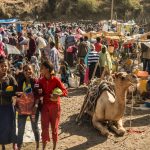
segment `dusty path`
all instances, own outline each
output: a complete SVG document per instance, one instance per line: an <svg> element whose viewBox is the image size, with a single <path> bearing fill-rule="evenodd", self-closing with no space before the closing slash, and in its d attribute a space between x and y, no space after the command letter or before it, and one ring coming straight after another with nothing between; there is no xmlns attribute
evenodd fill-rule
<svg viewBox="0 0 150 150"><path fill-rule="evenodd" d="M63 98L61 103L62 109L61 122L59 132L59 139L58 150L113 150L111 149L119 150L150 150L150 117L150 109L148 110L135 110L135 108L133 114L132 129L133 129L137 131L145 131L141 133L134 133L130 134L126 133L124 137L117 137L114 135L110 136L108 139L102 136L101 135L97 130L92 127L90 120L86 117L85 117L83 122L84 123L79 126L76 124L75 119L79 111L84 99L84 95L86 92L86 88L82 87L83 88L75 89L77 90L71 89L69 91L69 97L67 98ZM130 108L128 107L127 106L124 122L126 129L129 129L130 123ZM34 150L35 148L35 144L31 143L26 143L23 148L23 150ZM47 148L48 150L52 149L52 144L50 143ZM8 150L10 150L10 147L8 147Z"/></svg>

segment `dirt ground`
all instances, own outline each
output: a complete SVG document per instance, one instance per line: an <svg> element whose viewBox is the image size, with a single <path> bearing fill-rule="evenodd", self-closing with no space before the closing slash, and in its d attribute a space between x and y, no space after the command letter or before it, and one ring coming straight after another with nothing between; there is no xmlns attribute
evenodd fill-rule
<svg viewBox="0 0 150 150"><path fill-rule="evenodd" d="M132 119L132 130L137 131L133 133L128 133L128 132L122 137L117 137L113 134L109 137L108 138L104 137L100 134L100 132L93 128L93 127L90 120L86 115L83 119L83 123L79 126L76 124L75 120L79 112L84 99L84 96L86 92L86 88L85 87L81 87L77 89L70 89L69 92L69 97L65 98L62 98L61 105L62 110L61 119L61 123L59 129L59 137L58 150L113 150L111 149L120 150L150 150L150 114L150 109L146 110L138 110L134 109ZM126 129L130 129L130 107L127 107L126 110L124 120L124 125ZM27 143L23 146L23 150L34 150L35 148L35 143ZM52 143L48 143L47 150L53 149L52 148ZM7 148L9 150L12 148L9 145ZM40 150L42 149L40 146Z"/></svg>

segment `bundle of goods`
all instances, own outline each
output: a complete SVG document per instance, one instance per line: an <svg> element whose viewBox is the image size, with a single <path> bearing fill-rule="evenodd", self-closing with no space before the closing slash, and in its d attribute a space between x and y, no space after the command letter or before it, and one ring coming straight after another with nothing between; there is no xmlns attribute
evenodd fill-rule
<svg viewBox="0 0 150 150"><path fill-rule="evenodd" d="M113 83L109 82L108 81L95 78L95 79L92 80L88 88L88 90L84 100L84 102L81 109L79 116L77 118L78 122L79 121L84 113L85 112L89 112L89 111L93 113L93 112L95 109L97 102L97 101L100 96L104 91L109 91L115 98L114 89Z"/></svg>
<svg viewBox="0 0 150 150"><path fill-rule="evenodd" d="M149 85L150 87L148 77L149 76L148 72L144 71L137 71L137 73L136 74L139 79L139 85L138 83L137 89L139 92L140 96L144 97L143 98L143 99L147 99L149 97L148 94L148 93L150 90Z"/></svg>

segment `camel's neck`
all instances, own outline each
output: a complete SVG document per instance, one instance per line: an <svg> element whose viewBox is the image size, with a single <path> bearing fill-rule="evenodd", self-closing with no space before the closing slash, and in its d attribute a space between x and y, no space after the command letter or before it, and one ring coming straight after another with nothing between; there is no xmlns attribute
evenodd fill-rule
<svg viewBox="0 0 150 150"><path fill-rule="evenodd" d="M127 89L123 89L119 84L119 86L115 85L115 91L116 99L115 104L116 102L116 109L117 107L116 112L116 118L122 118L124 114L125 110L126 101L126 97Z"/></svg>
<svg viewBox="0 0 150 150"><path fill-rule="evenodd" d="M122 108L124 111L126 98L127 89L129 88L124 89L119 85L120 86L116 85L115 86L115 90L116 100L116 104L117 102L121 110Z"/></svg>

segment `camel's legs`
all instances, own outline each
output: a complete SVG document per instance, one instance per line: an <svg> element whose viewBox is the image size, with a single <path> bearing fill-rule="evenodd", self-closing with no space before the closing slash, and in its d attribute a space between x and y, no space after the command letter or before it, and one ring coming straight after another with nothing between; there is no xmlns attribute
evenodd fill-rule
<svg viewBox="0 0 150 150"><path fill-rule="evenodd" d="M118 122L117 120L117 128L115 125L111 125L110 128L110 129L116 133L117 135L122 136L123 136L125 132L125 128L124 130L122 120L121 118Z"/></svg>
<svg viewBox="0 0 150 150"><path fill-rule="evenodd" d="M102 123L100 123L93 115L92 122L94 127L100 131L102 135L107 136L109 135L109 132L107 128L102 125Z"/></svg>
<svg viewBox="0 0 150 150"><path fill-rule="evenodd" d="M115 125L111 125L109 126L110 130L113 130L111 131L115 132L118 136L120 133L116 126Z"/></svg>
<svg viewBox="0 0 150 150"><path fill-rule="evenodd" d="M122 117L121 119L117 121L117 126L119 131L122 132L123 135L126 131L124 127L123 126Z"/></svg>

